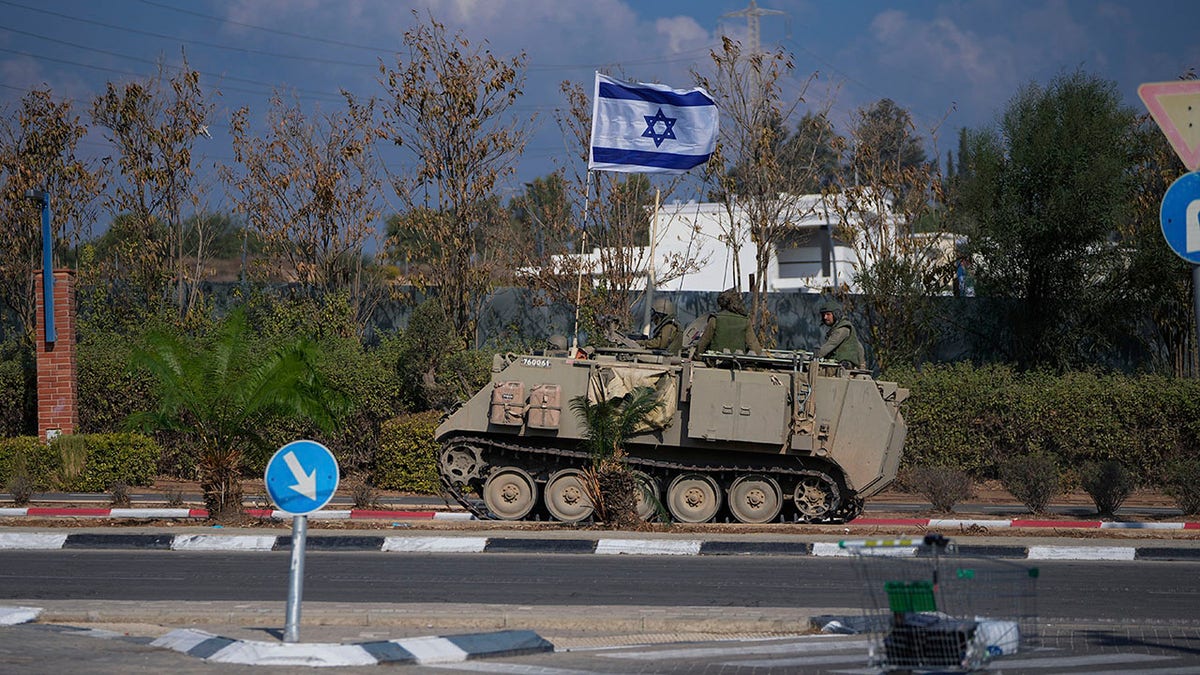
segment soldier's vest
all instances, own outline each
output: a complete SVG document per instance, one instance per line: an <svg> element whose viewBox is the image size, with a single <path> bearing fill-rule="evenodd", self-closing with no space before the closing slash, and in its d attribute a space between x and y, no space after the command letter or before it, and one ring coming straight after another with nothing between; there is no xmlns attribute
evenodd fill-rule
<svg viewBox="0 0 1200 675"><path fill-rule="evenodd" d="M747 317L733 312L721 311L715 315L716 321L713 337L708 349L717 352L727 349L731 351L747 351L746 336L748 321Z"/></svg>
<svg viewBox="0 0 1200 675"><path fill-rule="evenodd" d="M855 367L861 367L865 362L864 350L853 325L848 319L844 318L838 321L830 328L830 332L842 327L848 328L850 333L846 339L842 341L828 358L837 361L848 361Z"/></svg>

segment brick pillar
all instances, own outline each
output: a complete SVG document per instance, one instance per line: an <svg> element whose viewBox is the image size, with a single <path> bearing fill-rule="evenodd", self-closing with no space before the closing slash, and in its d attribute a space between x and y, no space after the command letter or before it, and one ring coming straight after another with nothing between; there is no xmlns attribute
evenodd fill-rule
<svg viewBox="0 0 1200 675"><path fill-rule="evenodd" d="M65 434L74 434L79 425L76 355L74 272L68 269L54 271L53 299L56 342L50 343L45 342L45 329L42 272L35 273L36 319L38 433L41 440L46 442L49 431Z"/></svg>

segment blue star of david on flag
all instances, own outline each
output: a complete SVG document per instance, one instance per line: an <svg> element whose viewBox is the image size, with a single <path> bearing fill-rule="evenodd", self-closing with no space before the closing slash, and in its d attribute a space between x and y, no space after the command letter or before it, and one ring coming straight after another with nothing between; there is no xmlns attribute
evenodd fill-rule
<svg viewBox="0 0 1200 675"><path fill-rule="evenodd" d="M666 117L660 107L655 116L643 116L647 124L647 128L642 135L644 137L649 137L653 139L656 147L660 147L664 139L677 139L673 131L673 127L678 118L672 118ZM662 122L665 126L664 132L660 133L656 131L658 122Z"/></svg>
<svg viewBox="0 0 1200 675"><path fill-rule="evenodd" d="M682 90L656 84L624 82L596 73L589 169L623 172L678 174L705 163L715 149L718 132L718 114L715 101L701 88Z"/></svg>

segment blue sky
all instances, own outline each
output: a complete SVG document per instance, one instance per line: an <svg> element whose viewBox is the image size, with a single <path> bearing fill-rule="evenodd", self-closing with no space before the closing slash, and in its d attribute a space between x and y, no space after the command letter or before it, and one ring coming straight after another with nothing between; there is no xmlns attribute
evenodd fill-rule
<svg viewBox="0 0 1200 675"><path fill-rule="evenodd" d="M306 104L333 110L340 106L340 87L363 97L381 93L376 81L378 59L392 63L415 7L475 40L486 40L498 55L529 54L526 94L517 112L539 115L538 130L518 167L516 183L547 173L567 154L551 113L561 102L558 83L569 79L590 89L594 70L602 69L634 79L690 87L690 69L706 67L708 50L718 45L722 33L745 40L748 22L725 14L746 8L750 0L339 0L0 0L0 104L10 108L29 87L49 85L57 96L79 100L81 113L108 80L123 81L152 74L158 59L178 65L182 47L205 84L222 90L211 139L202 150L208 162L232 162L226 119L231 111L246 104L261 119L273 88L293 89ZM762 44L791 52L796 68L790 80L794 92L814 71L819 75L806 94L814 109L831 100L834 123L843 127L857 108L887 96L911 111L928 148L942 156L954 146L958 128L990 125L1020 86L1080 69L1114 81L1129 104L1141 109L1135 90L1141 82L1173 80L1190 67L1200 69L1200 0L1100 1L952 0L899 2L760 0L759 8L782 11L760 18ZM104 152L103 141L89 137L90 151Z"/></svg>

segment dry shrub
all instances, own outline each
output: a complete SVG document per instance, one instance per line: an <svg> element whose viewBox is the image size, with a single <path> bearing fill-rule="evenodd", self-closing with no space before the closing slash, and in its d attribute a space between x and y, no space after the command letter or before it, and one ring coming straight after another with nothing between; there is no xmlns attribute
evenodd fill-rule
<svg viewBox="0 0 1200 675"><path fill-rule="evenodd" d="M1092 499L1100 516L1111 517L1135 489L1135 482L1132 473L1118 461L1110 460L1103 462L1090 462L1082 466L1080 480L1083 488Z"/></svg>
<svg viewBox="0 0 1200 675"><path fill-rule="evenodd" d="M1010 457L1000 463L1000 477L1004 487L1033 513L1043 513L1051 500L1060 490L1060 472L1053 458L1045 454L1037 453Z"/></svg>
<svg viewBox="0 0 1200 675"><path fill-rule="evenodd" d="M34 490L34 484L25 474L17 474L10 479L7 486L7 490L11 494L14 504L18 506L24 506L30 503Z"/></svg>
<svg viewBox="0 0 1200 675"><path fill-rule="evenodd" d="M935 511L943 513L951 512L956 504L971 498L975 495L974 482L967 473L959 469L936 466L918 466L907 472L904 481L905 486L910 490L925 497L931 504Z"/></svg>

